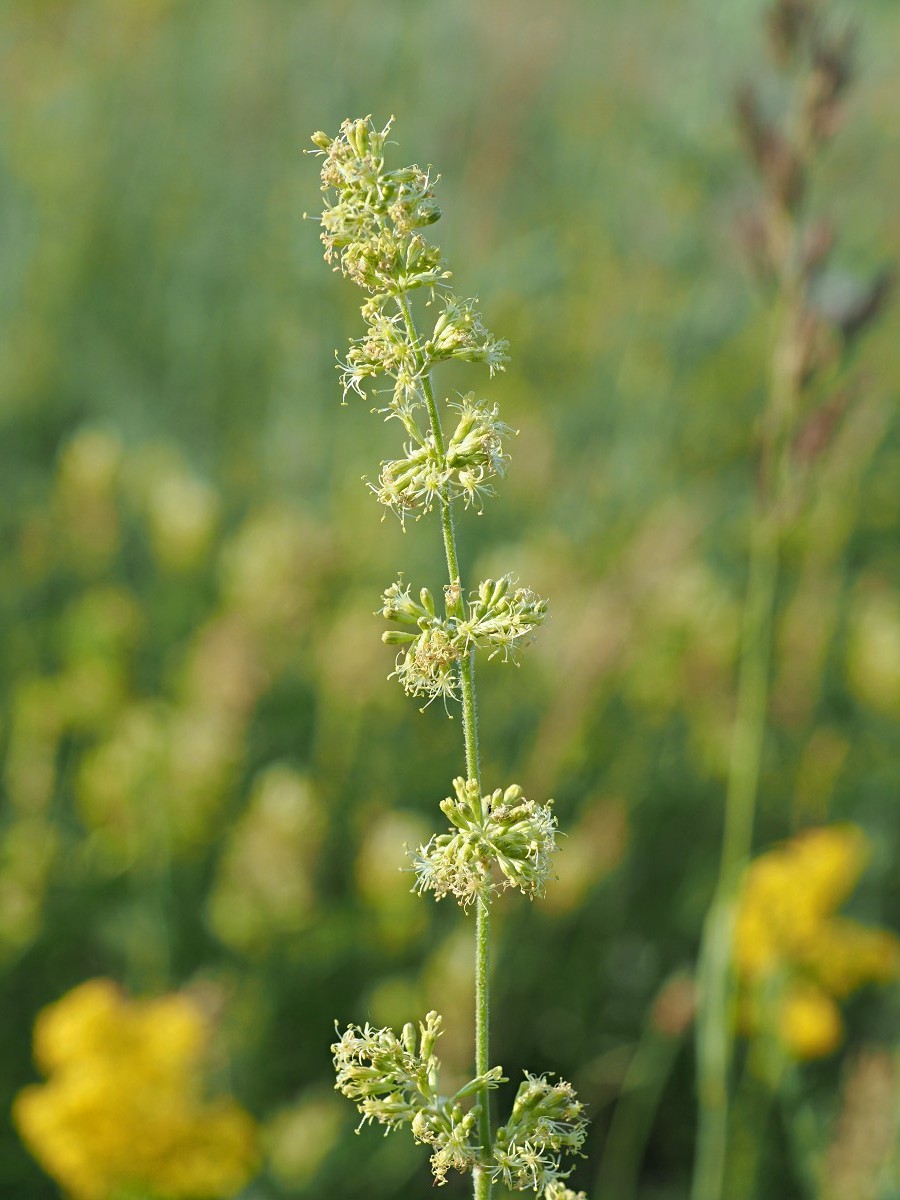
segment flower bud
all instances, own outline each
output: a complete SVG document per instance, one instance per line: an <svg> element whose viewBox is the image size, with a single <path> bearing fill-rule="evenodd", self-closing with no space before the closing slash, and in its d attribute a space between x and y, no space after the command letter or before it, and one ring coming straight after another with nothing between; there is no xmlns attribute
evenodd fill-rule
<svg viewBox="0 0 900 1200"><path fill-rule="evenodd" d="M363 158L367 154L369 146L368 131L368 120L359 119L349 124L346 133L347 140L359 158Z"/></svg>
<svg viewBox="0 0 900 1200"><path fill-rule="evenodd" d="M401 1034L401 1041L406 1052L411 1055L415 1053L416 1035L415 1027L410 1021L404 1024Z"/></svg>
<svg viewBox="0 0 900 1200"><path fill-rule="evenodd" d="M405 632L400 630L387 630L382 633L382 642L387 645L406 645L417 640L418 636L417 634Z"/></svg>

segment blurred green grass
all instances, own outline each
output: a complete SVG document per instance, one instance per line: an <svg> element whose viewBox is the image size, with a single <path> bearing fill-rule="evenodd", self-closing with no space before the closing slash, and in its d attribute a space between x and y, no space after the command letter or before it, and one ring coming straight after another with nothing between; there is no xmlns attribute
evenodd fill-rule
<svg viewBox="0 0 900 1200"><path fill-rule="evenodd" d="M342 410L332 355L358 333L357 297L322 264L314 224L299 219L319 206L315 162L299 156L310 132L359 113L396 114L400 158L437 164L444 218L435 231L464 293L478 294L489 325L511 341L512 366L491 388L519 435L501 497L462 532L469 574L511 570L553 602L553 619L520 671L482 671L485 776L555 797L568 839L556 901L502 911L496 973L495 1057L509 1069L550 1067L575 1080L595 1116L590 1159L576 1179L589 1189L627 1065L663 981L693 961L715 871L757 411L766 385L767 316L742 269L730 230L753 193L731 125L731 90L758 70L761 3L686 2L341 3L43 0L0 9L1 470L0 638L3 645L4 847L1 865L3 1101L34 1076L26 1038L37 1009L91 974L110 974L138 989L163 989L200 976L222 990L238 1094L263 1118L291 1105L273 1135L285 1162L253 1195L424 1196L430 1185L422 1155L398 1139L353 1138L350 1105L331 1107L328 1049L333 1018L399 1021L442 997L449 1064L463 1071L468 1053L468 954L458 913L408 899L397 848L428 832L460 758L441 711L420 713L383 679L391 663L370 613L397 570L436 586L440 565L427 528L383 525L362 484L393 436L358 404ZM791 543L780 609L772 738L763 781L760 845L811 821L854 819L876 842L859 913L896 927L900 692L898 345L893 315L866 342L860 394ZM860 84L815 193L845 230L840 262L859 272L900 257L897 14L890 1L854 5L862 27ZM641 1179L646 1198L684 1196L693 1134L689 1044L672 1056ZM39 1200L57 1194L10 1134L0 1147L0 1192ZM849 1013L856 1041L891 1041L898 1001L867 996ZM771 1196L795 1195L789 1168L777 1183L783 1149L773 1153ZM319 1141L329 1153L291 1164L289 1147ZM841 1074L836 1059L813 1074L826 1097ZM281 802L259 799L281 778Z"/></svg>

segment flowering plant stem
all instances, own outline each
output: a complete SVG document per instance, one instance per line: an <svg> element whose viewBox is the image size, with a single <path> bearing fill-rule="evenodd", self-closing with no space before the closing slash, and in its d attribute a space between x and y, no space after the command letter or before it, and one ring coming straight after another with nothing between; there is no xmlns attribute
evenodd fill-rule
<svg viewBox="0 0 900 1200"><path fill-rule="evenodd" d="M475 954L475 1076L486 1075L489 1069L489 1023L490 1005L489 982L490 956L490 897L486 891L476 902ZM462 721L467 777L470 781L480 781L477 703L475 680L474 652L469 651L459 662ZM455 595L462 595L453 511L450 503L441 507L441 526L450 587ZM422 384L432 432L439 454L445 454L444 436L430 371L422 374ZM490 1173L477 1163L473 1168L473 1200L490 1200L492 1185ZM483 1149L491 1147L491 1131L489 1093L485 1091L479 1118L479 1140ZM418 346L420 340L407 298L403 295L399 300L407 333L411 343Z"/></svg>
<svg viewBox="0 0 900 1200"><path fill-rule="evenodd" d="M415 166L388 171L383 157L391 122L379 131L368 118L344 122L336 139L319 132L312 138L324 161L321 179L327 202L321 219L325 258L370 294L361 309L368 333L352 342L345 362L339 362L345 392L366 396L366 387L380 375L393 380L390 399L380 411L406 431L402 457L384 463L371 492L404 523L438 509L448 576L441 613L428 587L417 593L399 579L384 591L382 614L391 625L381 640L398 649L393 674L411 696L461 705L466 774L453 780L453 794L439 804L452 827L412 853L418 893L433 891L437 900L451 893L464 909L475 906L475 1076L449 1097L439 1092L439 1061L434 1051L443 1020L435 1011L400 1032L350 1025L333 1046L338 1089L357 1104L363 1123L374 1120L391 1130L408 1124L415 1140L432 1148L431 1166L436 1182L443 1183L449 1170L472 1171L474 1200L490 1200L493 1182L501 1180L514 1191L534 1191L547 1200L586 1200L564 1184L571 1171L563 1157L579 1154L587 1130L582 1106L567 1082L525 1072L509 1120L492 1134L489 1092L505 1080L500 1066L489 1066L490 898L494 892L512 886L530 898L542 895L556 846L556 819L551 805L529 802L517 784L485 792L480 776L474 662L477 648L509 661L546 617L547 603L509 576L481 581L476 590L462 591L453 505L481 508L509 461L502 444L512 430L500 419L498 407L469 395L443 401L456 416L456 429L446 438L432 378L432 366L451 359L486 365L491 376L506 365L506 345L484 326L474 299L460 299L449 290L449 275L439 250L419 232L439 219L431 174ZM429 334L418 333L410 295L424 288L437 315Z"/></svg>

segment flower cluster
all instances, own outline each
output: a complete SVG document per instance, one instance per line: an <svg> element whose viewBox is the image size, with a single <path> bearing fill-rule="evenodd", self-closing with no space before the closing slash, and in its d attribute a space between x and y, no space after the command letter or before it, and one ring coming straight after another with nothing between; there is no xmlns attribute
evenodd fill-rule
<svg viewBox="0 0 900 1200"><path fill-rule="evenodd" d="M422 379L435 363L452 359L486 363L491 374L505 366L507 343L493 337L476 310L476 299L460 299L447 290L449 274L439 249L428 244L418 231L440 219L430 174L414 165L389 172L385 167L384 150L392 121L378 131L369 119L345 120L336 139L317 132L312 140L324 158L321 175L326 201L320 224L326 260L371 294L361 311L368 328L366 336L353 342L345 363L340 364L345 395L351 389L363 395L366 383L382 373L393 379L392 412L409 412L423 401ZM430 335L418 338L405 318L406 293L421 288L442 290L439 311Z"/></svg>
<svg viewBox="0 0 900 1200"><path fill-rule="evenodd" d="M429 1104L435 1092L439 1062L433 1051L440 1033L441 1017L431 1011L420 1026L418 1051L415 1029L411 1022L405 1025L399 1038L389 1028L374 1030L368 1024L363 1028L351 1025L332 1047L337 1077L336 1088L358 1105L364 1123L375 1120L391 1129L412 1121L422 1107Z"/></svg>
<svg viewBox="0 0 900 1200"><path fill-rule="evenodd" d="M50 1082L25 1088L15 1099L14 1120L31 1151L74 1200L109 1200L109 1196L131 1194L172 1200L210 1200L235 1196L255 1171L258 1159L256 1126L248 1114L228 1098L204 1102L199 1083L208 1030L201 1013L186 996L177 994L146 1001L128 1001L109 980L97 979L81 985L41 1013L35 1029L35 1056Z"/></svg>
<svg viewBox="0 0 900 1200"><path fill-rule="evenodd" d="M426 404L426 377L435 364L452 359L486 364L491 375L505 367L508 343L494 337L482 320L474 298L461 299L448 290L449 275L439 249L428 244L418 231L440 218L430 174L414 165L390 172L385 168L384 149L391 122L378 131L368 119L344 122L336 139L319 132L312 139L324 159L321 175L326 201L320 222L326 260L371 294L361 309L367 328L365 336L352 340L346 361L339 363L345 399L351 390L364 397L367 384L382 374L393 381L386 415L403 417L414 448L424 452L427 447L410 418L415 409ZM422 287L439 293L436 318L429 334L419 336L412 324L407 294ZM492 443L502 428L493 409L489 422Z"/></svg>
<svg viewBox="0 0 900 1200"><path fill-rule="evenodd" d="M422 513L431 511L435 504L461 499L466 506L474 505L481 511L483 497L494 495L490 479L504 474L508 456L503 452L502 440L511 430L499 417L497 404L490 407L470 393L451 406L460 413L459 421L445 448L439 447L432 431L423 434L411 414L403 414L403 423L412 438L404 445L405 457L383 463L377 485L368 485L379 501L398 515L404 524L408 512L418 509Z"/></svg>
<svg viewBox="0 0 900 1200"><path fill-rule="evenodd" d="M409 1022L398 1037L391 1029L349 1026L332 1048L337 1078L336 1088L356 1104L364 1123L374 1120L392 1130L408 1123L416 1141L433 1147L431 1166L437 1184L444 1184L449 1169L465 1172L484 1160L477 1138L477 1126L485 1093L506 1081L499 1066L469 1081L448 1098L438 1093L439 1061L433 1050L441 1031L441 1016L431 1011L417 1029ZM520 1085L509 1121L498 1130L491 1149L491 1178L503 1181L514 1190L534 1189L548 1200L585 1200L584 1193L575 1193L565 1187L562 1154L579 1154L588 1124L570 1083L527 1074Z"/></svg>
<svg viewBox="0 0 900 1200"><path fill-rule="evenodd" d="M490 651L489 659L501 654L504 661L510 660L519 646L527 644L533 631L546 619L548 604L530 589L512 587L515 581L509 574L497 580L490 579L482 582L475 593L470 596L468 616L460 620L457 627L459 634L467 639L467 643Z"/></svg>
<svg viewBox="0 0 900 1200"><path fill-rule="evenodd" d="M369 292L392 294L420 286L434 286L446 276L439 251L426 243L417 230L438 220L441 214L434 198L429 174L413 166L389 172L385 170L384 149L392 120L380 132L367 119L345 120L336 139L317 131L311 139L325 158L321 173L323 191L329 195L321 220L326 260Z"/></svg>
<svg viewBox="0 0 900 1200"><path fill-rule="evenodd" d="M786 1053L797 1059L812 1059L832 1053L843 1037L842 1017L836 1002L867 983L887 983L900 974L900 940L888 931L868 927L833 914L853 888L864 867L869 852L865 836L857 827L846 825L812 829L759 857L750 867L744 883L735 929L735 961L744 991L743 1021L746 1032L754 1034L765 1028L774 1032Z"/></svg>
<svg viewBox="0 0 900 1200"><path fill-rule="evenodd" d="M493 891L514 887L530 898L542 895L552 865L557 825L550 803L538 805L526 799L517 784L483 797L477 782L458 778L453 781L455 795L442 801L440 807L455 828L453 832L435 836L412 855L417 876L416 890L422 893L430 889L438 899L449 893L455 896L463 907Z"/></svg>
<svg viewBox="0 0 900 1200"><path fill-rule="evenodd" d="M561 1155L578 1155L584 1141L587 1125L583 1109L570 1084L563 1080L553 1083L544 1075L534 1076L526 1072L515 1099L510 1120L496 1132L493 1155L496 1164L493 1179L501 1179L515 1191L530 1188L543 1193L547 1200L568 1200L574 1195L560 1183L570 1172L562 1170Z"/></svg>
<svg viewBox="0 0 900 1200"><path fill-rule="evenodd" d="M337 1079L336 1088L356 1104L364 1123L374 1120L392 1130L409 1123L415 1140L434 1147L431 1162L436 1181L443 1184L448 1170L466 1171L476 1164L479 1153L476 1130L481 1108L478 1100L466 1110L461 1102L506 1082L498 1066L468 1082L449 1098L438 1093L439 1061L433 1050L441 1031L441 1016L431 1011L419 1026L418 1049L415 1026L406 1023L399 1038L391 1029L350 1026L332 1047Z"/></svg>
<svg viewBox="0 0 900 1200"><path fill-rule="evenodd" d="M493 336L476 309L476 298L459 299L444 285L436 302L438 314L430 335L422 338L410 331L403 305L393 291L374 293L360 308L368 330L363 337L351 340L346 360L338 363L345 402L350 390L365 398L368 383L383 374L392 380L391 398L384 411L387 417L411 414L422 402L422 378L435 364L453 359L486 365L491 376L504 369L508 358L508 342ZM444 270L442 279L451 274Z"/></svg>
<svg viewBox="0 0 900 1200"><path fill-rule="evenodd" d="M568 1188L562 1180L558 1178L549 1183L545 1189L544 1196L544 1200L587 1200L587 1195L584 1191L575 1192Z"/></svg>
<svg viewBox="0 0 900 1200"><path fill-rule="evenodd" d="M414 599L409 586L397 581L383 593L382 615L388 620L415 628L417 632L393 629L382 634L385 644L400 646L394 672L407 694L428 697L429 702L440 695L445 699L457 697L458 684L457 663L473 649L487 649L491 658L501 654L505 661L514 656L516 649L527 643L532 632L546 617L547 603L528 588L516 588L511 576L482 582L463 608L456 588L448 587L445 592L446 617L437 616L433 594L426 588L421 589L418 601Z"/></svg>

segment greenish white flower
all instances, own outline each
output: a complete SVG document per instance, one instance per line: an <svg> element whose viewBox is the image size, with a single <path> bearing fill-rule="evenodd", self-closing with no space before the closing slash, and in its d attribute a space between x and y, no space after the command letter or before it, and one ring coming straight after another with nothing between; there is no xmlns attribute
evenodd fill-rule
<svg viewBox="0 0 900 1200"><path fill-rule="evenodd" d="M322 132L314 134L312 140L325 159L321 172L322 189L326 194L326 204L321 219L321 238L326 248L325 258L367 290L394 294L417 286L434 285L446 277L439 252L414 231L439 219L440 211L434 199L430 174L414 166L386 172L383 152L392 120L379 132L368 118L344 121L337 137L332 139Z"/></svg>
<svg viewBox="0 0 900 1200"><path fill-rule="evenodd" d="M341 270L354 282L367 291L392 295L400 295L421 287L435 287L449 277L439 248L430 244L419 234L404 236L391 229L383 229L361 241L353 242L343 248L340 255Z"/></svg>
<svg viewBox="0 0 900 1200"><path fill-rule="evenodd" d="M545 1075L534 1076L526 1072L517 1094L510 1119L507 1124L498 1129L494 1140L493 1155L496 1164L493 1176L495 1180L501 1179L514 1190L532 1189L544 1193L548 1200L571 1200L573 1193L559 1185L571 1171L562 1169L562 1155L579 1155L587 1129L583 1106L569 1083L561 1079L554 1083Z"/></svg>
<svg viewBox="0 0 900 1200"><path fill-rule="evenodd" d="M439 805L454 827L448 834L436 835L412 854L417 877L415 888L418 892L432 891L438 899L451 893L463 907L494 892L513 886L530 898L542 895L552 866L557 824L550 801L544 806L526 800L518 784L482 796L477 783L460 778L453 780L454 794Z"/></svg>
<svg viewBox="0 0 900 1200"><path fill-rule="evenodd" d="M430 174L415 166L387 172L383 152L391 121L379 132L368 119L343 122L339 135L333 139L320 132L311 138L325 160L321 169L322 189L327 199L320 221L326 260L369 292L398 295L421 286L436 287L448 277L439 248L430 245L417 231L440 218L440 211L434 199Z"/></svg>
<svg viewBox="0 0 900 1200"><path fill-rule="evenodd" d="M496 339L484 324L480 314L476 309L477 298L462 299L448 293L441 300L441 311L436 321L430 338L426 340L422 348L424 355L431 364L454 358L470 362L482 362L487 365L491 376L497 371L504 369L508 359L508 342L503 339Z"/></svg>
<svg viewBox="0 0 900 1200"><path fill-rule="evenodd" d="M364 337L352 340L346 362L339 362L344 396L352 389L364 397L368 382L382 374L394 380L393 397L386 410L389 415L394 411L409 411L423 404L420 380L437 363L451 359L485 363L491 375L504 368L508 358L506 341L494 338L484 324L473 299L461 300L449 293L441 298L441 310L430 338L411 340L400 309L393 313L386 310L394 297L390 290L371 295L360 310L369 330Z"/></svg>
<svg viewBox="0 0 900 1200"><path fill-rule="evenodd" d="M575 1192L567 1187L562 1180L557 1179L550 1182L546 1187L544 1193L544 1200L587 1200L587 1195L584 1191Z"/></svg>
<svg viewBox="0 0 900 1200"><path fill-rule="evenodd" d="M336 1043L332 1045L337 1081L335 1087L355 1103L363 1118L362 1124L375 1120L391 1129L412 1121L423 1107L427 1107L435 1093L439 1061L434 1053L434 1046L440 1034L441 1016L430 1011L419 1027L419 1047L417 1051L415 1027L410 1023L405 1025L399 1039L390 1028L373 1029L368 1023L363 1027L350 1025Z"/></svg>
<svg viewBox="0 0 900 1200"><path fill-rule="evenodd" d="M433 433L422 434L410 413L404 413L403 423L413 438L404 446L405 457L383 463L378 483L368 485L381 503L394 510L403 522L410 511L418 509L420 515L430 511L436 503L445 504L460 499L468 506L482 507L482 498L494 494L490 479L503 474L509 457L503 452L502 438L512 430L500 419L498 405L489 406L470 393L449 406L459 412L459 421L445 448L439 449Z"/></svg>
<svg viewBox="0 0 900 1200"><path fill-rule="evenodd" d="M412 638L406 650L401 650L395 662L395 668L388 678L397 678L407 695L427 698L428 703L439 697L445 700L458 699L458 677L457 666L464 652L455 638L446 629L439 619L433 625ZM390 644L412 636L389 631L383 635L383 639Z"/></svg>
<svg viewBox="0 0 900 1200"><path fill-rule="evenodd" d="M385 1125L388 1130L409 1123L415 1140L435 1148L430 1163L437 1183L444 1183L448 1169L471 1170L481 1151L474 1139L481 1110L481 1095L505 1080L499 1066L469 1081L448 1098L438 1093L439 1061L433 1050L441 1031L441 1016L431 1011L419 1026L418 1050L415 1027L409 1022L398 1037L391 1029L350 1025L332 1049L337 1077L336 1088L355 1103L364 1123L372 1121ZM466 1111L462 1102L474 1097L475 1101Z"/></svg>
<svg viewBox="0 0 900 1200"><path fill-rule="evenodd" d="M459 622L458 631L477 647L490 650L490 659L502 654L504 661L514 658L516 650L530 641L534 630L545 621L548 610L548 603L530 589L513 587L515 580L510 574L495 580L490 579L482 582L468 601L469 613L467 618Z"/></svg>
<svg viewBox="0 0 900 1200"><path fill-rule="evenodd" d="M449 615L441 617L436 614L433 597L427 589L421 589L419 603L412 599L410 588L398 581L384 592L382 614L386 619L417 629L386 631L382 636L384 643L401 647L391 677L397 677L407 694L428 697L429 702L439 696L446 700L458 698L458 663L473 649L487 649L491 658L502 655L504 662L514 658L516 651L530 641L534 631L546 618L548 604L528 588L514 588L511 575L497 580L485 580L470 596L461 616L459 590L445 589L445 599Z"/></svg>
<svg viewBox="0 0 900 1200"><path fill-rule="evenodd" d="M404 387L404 394L411 391L415 395L415 385L421 372L418 356L406 337L400 312L390 313L385 311L387 296L376 296L361 309L368 328L365 336L351 340L346 362L339 362L344 399L351 389L365 398L365 385L380 375L387 375L397 380L401 377L410 379L410 385Z"/></svg>
<svg viewBox="0 0 900 1200"><path fill-rule="evenodd" d="M379 129L367 118L344 122L336 138L320 132L313 135L316 152L324 157L321 174L325 205L319 222L326 260L370 294L361 310L368 329L365 336L352 341L346 360L339 362L344 398L353 390L364 397L367 387L381 375L393 381L386 414L409 413L424 403L423 379L435 364L451 359L484 363L492 375L507 363L507 342L494 337L483 321L473 298L461 299L447 291L449 275L439 248L429 243L419 232L441 217L433 192L436 177L414 165L390 171L385 166L384 150L392 122ZM407 296L421 287L439 295L439 310L430 336L418 337L410 326Z"/></svg>
<svg viewBox="0 0 900 1200"><path fill-rule="evenodd" d="M465 1113L458 1104L448 1111L443 1110L436 1112L423 1109L413 1121L412 1130L416 1141L436 1147L430 1159L434 1179L439 1186L445 1183L447 1171L452 1168L462 1173L472 1168L478 1160L480 1150L477 1139L478 1120L482 1106L476 1104Z"/></svg>

